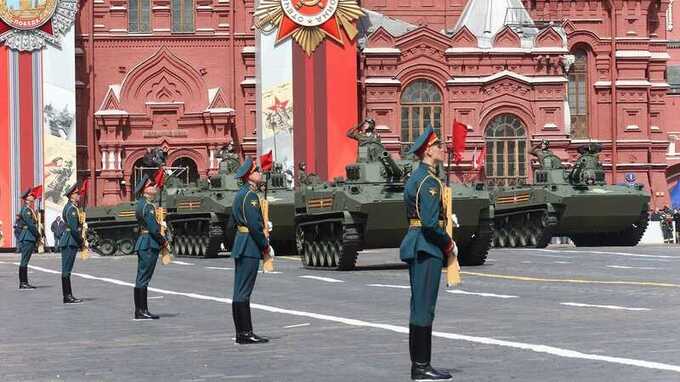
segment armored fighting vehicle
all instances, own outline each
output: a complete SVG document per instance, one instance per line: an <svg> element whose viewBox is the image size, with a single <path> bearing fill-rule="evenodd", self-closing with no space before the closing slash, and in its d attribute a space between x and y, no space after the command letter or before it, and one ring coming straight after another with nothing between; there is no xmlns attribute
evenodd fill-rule
<svg viewBox="0 0 680 382"><path fill-rule="evenodd" d="M194 185L166 187L163 202L167 209L167 222L170 233L170 242L176 256L193 256L216 257L221 248L229 248L234 234L233 227L229 227L229 219L235 195L240 187L238 180L234 179L234 167L221 166L219 173L208 180L203 180ZM269 176L267 195L269 202L269 219L272 223L271 242L279 255L294 251L294 198L293 191L287 188L285 175L278 165Z"/></svg>
<svg viewBox="0 0 680 382"><path fill-rule="evenodd" d="M560 159L547 149L547 144L538 154L540 166L534 173L535 184L500 188L492 192L495 202L494 247L530 247L545 248L553 236L569 236L576 246L635 246L643 236L648 224L648 207L650 196L640 184L626 185L606 185L604 170L597 154L603 149L599 144L590 143L577 148L580 155L572 169L563 168Z"/></svg>
<svg viewBox="0 0 680 382"><path fill-rule="evenodd" d="M216 257L220 250L229 248L234 232L228 228L232 204L236 193L240 187L233 174L240 164L237 156L225 156L220 164L219 173L208 180L203 180L187 185L172 177L168 179L162 192L155 203L167 209L166 222L168 226L168 238L175 256L193 256ZM114 206L87 208L87 219L91 248L103 255L124 254L132 254L137 236L137 223L135 217L135 202L125 202ZM269 176L267 198L270 202L270 220L274 226L271 235L272 244L279 254L288 253L295 250L294 231L294 198L293 191L287 188L286 178L278 165Z"/></svg>
<svg viewBox="0 0 680 382"><path fill-rule="evenodd" d="M296 193L295 214L297 250L305 267L341 270L354 269L359 250L398 247L409 225L405 216L404 188L406 180L416 164L408 160L395 161L380 143L367 147L360 147L357 163L346 166L346 179L337 179L333 182L315 182L301 185ZM453 187L453 208L460 225L453 232L459 247L459 260L462 265L482 265L485 261L492 235L493 208L489 195L482 184L473 186L457 185Z"/></svg>
<svg viewBox="0 0 680 382"><path fill-rule="evenodd" d="M135 218L135 206L136 202L124 202L114 206L102 207L90 207L86 208L86 220L88 227L88 242L91 249L103 256L110 256L115 254L128 255L134 253L134 244L137 237L137 222Z"/></svg>

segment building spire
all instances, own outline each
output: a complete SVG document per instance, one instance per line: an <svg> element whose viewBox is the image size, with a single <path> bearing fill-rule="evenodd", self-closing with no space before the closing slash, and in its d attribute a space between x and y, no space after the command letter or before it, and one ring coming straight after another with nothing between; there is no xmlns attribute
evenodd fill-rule
<svg viewBox="0 0 680 382"><path fill-rule="evenodd" d="M468 28L477 38L479 42L479 47L484 48L490 48L495 35L506 26L510 26L520 33L525 33L527 28L535 29L534 22L525 8L521 0L469 0L466 5L464 10L453 31L455 33L464 26Z"/></svg>

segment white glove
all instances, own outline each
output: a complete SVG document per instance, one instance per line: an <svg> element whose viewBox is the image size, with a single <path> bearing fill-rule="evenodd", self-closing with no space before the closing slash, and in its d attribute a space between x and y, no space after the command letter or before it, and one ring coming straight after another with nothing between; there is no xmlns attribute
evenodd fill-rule
<svg viewBox="0 0 680 382"><path fill-rule="evenodd" d="M164 220L160 225L161 227L166 228L167 228L167 224Z"/></svg>
<svg viewBox="0 0 680 382"><path fill-rule="evenodd" d="M275 257L275 253L274 249L270 244L269 249L269 253L267 254L273 258Z"/></svg>
<svg viewBox="0 0 680 382"><path fill-rule="evenodd" d="M455 227L459 227L459 222L456 214L454 213L452 214L452 218L453 226Z"/></svg>
<svg viewBox="0 0 680 382"><path fill-rule="evenodd" d="M273 229L273 225L271 221L268 221L267 224L268 230L270 233Z"/></svg>
<svg viewBox="0 0 680 382"><path fill-rule="evenodd" d="M459 256L458 255L458 249L457 245L455 241L453 241L453 246L452 255L455 257Z"/></svg>

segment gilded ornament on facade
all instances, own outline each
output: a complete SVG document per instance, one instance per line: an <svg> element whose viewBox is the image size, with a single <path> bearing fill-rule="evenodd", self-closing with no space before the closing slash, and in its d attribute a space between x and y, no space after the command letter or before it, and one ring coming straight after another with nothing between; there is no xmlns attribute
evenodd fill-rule
<svg viewBox="0 0 680 382"><path fill-rule="evenodd" d="M352 23L364 14L355 0L262 0L255 11L255 27L265 32L278 28L276 44L291 36L309 56L327 36L342 45L343 42L341 27L352 41L358 33L357 28Z"/></svg>

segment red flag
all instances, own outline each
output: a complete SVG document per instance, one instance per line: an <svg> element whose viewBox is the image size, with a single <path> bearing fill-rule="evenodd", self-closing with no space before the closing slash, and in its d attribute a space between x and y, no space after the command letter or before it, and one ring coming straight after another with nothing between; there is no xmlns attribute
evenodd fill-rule
<svg viewBox="0 0 680 382"><path fill-rule="evenodd" d="M267 172L271 171L273 164L273 153L271 149L269 152L261 156L260 157L260 163L261 169L263 172Z"/></svg>
<svg viewBox="0 0 680 382"><path fill-rule="evenodd" d="M163 168L162 167L158 169L154 175L154 182L155 186L159 189L162 189L164 185L165 176L165 172Z"/></svg>
<svg viewBox="0 0 680 382"><path fill-rule="evenodd" d="M43 187L44 186L40 185L35 187L31 189L31 195L33 195L35 199L38 199L42 197Z"/></svg>
<svg viewBox="0 0 680 382"><path fill-rule="evenodd" d="M473 168L476 169L480 169L484 167L485 166L486 152L486 146L483 146L480 152L478 157L474 159Z"/></svg>
<svg viewBox="0 0 680 382"><path fill-rule="evenodd" d="M468 130L467 125L454 120L452 129L453 145L453 154L455 163L458 164L462 159L463 152L465 151L465 143L467 135Z"/></svg>
<svg viewBox="0 0 680 382"><path fill-rule="evenodd" d="M86 196L89 185L89 179L85 179L82 184L79 191L80 197L83 198Z"/></svg>

